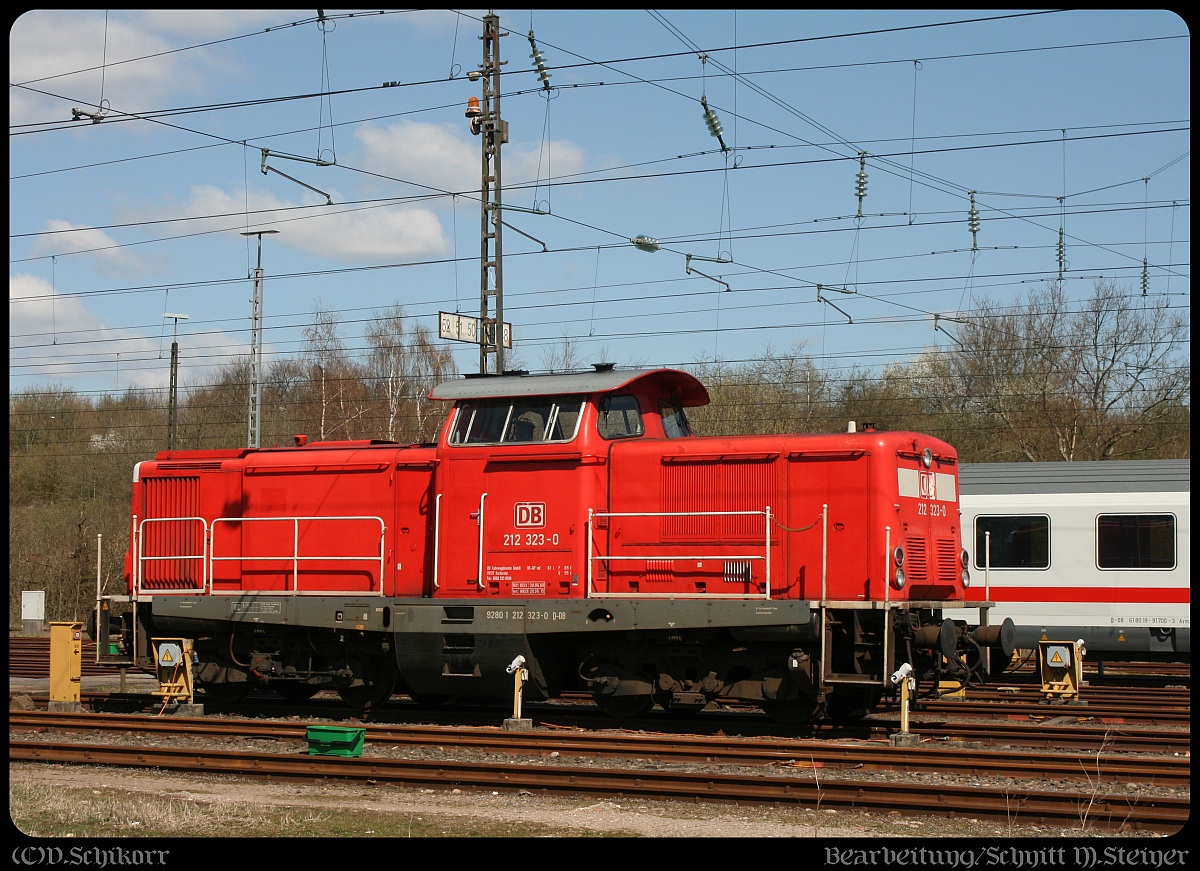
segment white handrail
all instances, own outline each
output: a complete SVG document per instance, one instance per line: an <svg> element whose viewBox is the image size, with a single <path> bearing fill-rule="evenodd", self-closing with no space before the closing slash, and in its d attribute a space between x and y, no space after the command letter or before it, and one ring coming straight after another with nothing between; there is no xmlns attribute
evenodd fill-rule
<svg viewBox="0 0 1200 871"><path fill-rule="evenodd" d="M433 537L434 539L434 547L432 573L432 586L435 591L439 588L438 569L439 564L440 542L440 511L442 498L443 494L438 493L435 500L434 523Z"/></svg>
<svg viewBox="0 0 1200 871"><path fill-rule="evenodd" d="M478 524L479 528L478 543L478 567L477 586L481 589L485 587L483 574L484 560L484 506L487 492L481 493L478 514Z"/></svg>
<svg viewBox="0 0 1200 871"><path fill-rule="evenodd" d="M186 517L147 518L135 525L137 532L134 550L136 556L134 568L135 575L134 582L135 595L139 592L151 594L189 594L210 592L209 585L208 562L209 525L203 517L190 516ZM146 527L150 524L167 522L176 523L200 523L201 549L199 553L193 554L172 553L147 556L145 552L146 540ZM200 564L200 586L182 590L168 590L146 589L145 584L146 563L169 560L198 560Z"/></svg>
<svg viewBox="0 0 1200 871"><path fill-rule="evenodd" d="M280 517L224 517L212 519L211 523L200 517L147 518L135 527L134 592L146 595L193 595L198 592L215 595L241 595L247 592L269 592L280 595L301 594L346 593L346 590L300 590L301 564L306 561L339 562L369 562L375 564L379 587L357 592L383 596L384 592L386 526L382 518L377 516L284 516ZM378 525L378 548L375 553L358 555L301 555L299 531L300 522L363 521ZM291 523L291 553L248 556L244 554L226 556L216 554L216 529L222 524L263 523L261 522ZM291 589L269 591L236 589L225 591L214 589L212 583L214 562L254 562L289 560L292 564ZM145 529L148 523L189 522L200 523L202 545L201 553L163 553L147 554ZM186 589L153 589L146 586L145 574L147 563L168 560L197 560L201 562L200 585Z"/></svg>
<svg viewBox="0 0 1200 871"><path fill-rule="evenodd" d="M293 589L273 592L314 594L327 593L344 593L344 590L300 590L300 564L302 560L330 562L372 561L378 564L379 589L364 591L383 596L384 585L385 545L385 525L383 519L377 516L289 516L285 517L230 517L213 519L211 526L211 538L209 560L210 564L220 561L237 561L246 562L290 559L292 563L292 579ZM378 552L373 555L349 556L319 555L299 556L299 524L303 521L367 521L379 524ZM248 556L241 554L230 556L216 556L216 528L219 523L244 523L248 522L290 522L292 526L292 553L261 556ZM231 591L241 594L245 590ZM219 591L211 590L214 594Z"/></svg>

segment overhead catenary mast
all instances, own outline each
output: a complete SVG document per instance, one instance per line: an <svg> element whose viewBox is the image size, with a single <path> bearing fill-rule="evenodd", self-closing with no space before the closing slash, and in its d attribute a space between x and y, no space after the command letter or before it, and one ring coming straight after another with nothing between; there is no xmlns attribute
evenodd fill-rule
<svg viewBox="0 0 1200 871"><path fill-rule="evenodd" d="M500 32L497 15L490 11L483 19L483 60L479 74L469 76L482 82L482 104L476 105L473 98L467 112L472 131L482 136L481 237L480 374L488 374L488 355L495 355L494 374L504 374L504 335L501 196L502 187L501 146L508 141L507 124L500 118L500 58L499 39L506 34Z"/></svg>

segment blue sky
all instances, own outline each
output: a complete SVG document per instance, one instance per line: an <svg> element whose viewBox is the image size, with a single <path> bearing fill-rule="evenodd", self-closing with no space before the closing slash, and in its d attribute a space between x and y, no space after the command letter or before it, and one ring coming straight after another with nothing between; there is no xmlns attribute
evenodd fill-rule
<svg viewBox="0 0 1200 871"><path fill-rule="evenodd" d="M500 10L501 112L510 134L501 151L504 309L515 339L505 363L541 372L569 345L578 362L676 366L802 352L839 371L905 362L931 347L952 347L954 323L978 296L1016 302L1061 274L1069 299L1085 300L1099 278L1168 298L1181 309L1190 306L1190 36L1184 20L1166 10ZM436 333L438 312L479 315L481 140L467 129L465 104L483 90L466 76L482 64L482 10L365 11L317 10L112 11L76 9L25 12L10 27L10 391L60 384L88 394L167 384L176 312L182 387L208 383L216 367L249 354L256 241L246 231L277 229L263 240L265 362L297 355L315 307L335 311L349 353L364 353L363 325L392 305ZM478 346L447 340L463 373L479 371ZM551 77L544 90L531 61L531 29ZM658 239L660 251L645 254L629 242L640 234ZM701 97L720 119L720 140L706 126Z"/></svg>

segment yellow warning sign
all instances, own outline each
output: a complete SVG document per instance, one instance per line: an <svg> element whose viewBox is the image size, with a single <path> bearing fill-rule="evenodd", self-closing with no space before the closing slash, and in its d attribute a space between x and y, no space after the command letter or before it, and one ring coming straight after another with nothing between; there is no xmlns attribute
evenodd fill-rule
<svg viewBox="0 0 1200 871"><path fill-rule="evenodd" d="M167 647L164 647L161 658L163 663L168 664L174 661L171 650Z"/></svg>
<svg viewBox="0 0 1200 871"><path fill-rule="evenodd" d="M1079 692L1082 685L1082 667L1083 645L1079 640L1073 643L1041 641L1040 646L1042 655L1041 676L1043 693L1048 700L1065 701L1069 700L1078 701Z"/></svg>

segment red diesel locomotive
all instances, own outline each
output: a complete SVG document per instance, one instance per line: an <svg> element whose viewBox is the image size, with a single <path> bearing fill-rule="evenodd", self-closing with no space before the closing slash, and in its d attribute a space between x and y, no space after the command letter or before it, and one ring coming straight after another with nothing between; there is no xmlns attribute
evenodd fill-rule
<svg viewBox="0 0 1200 871"><path fill-rule="evenodd" d="M135 467L127 575L129 612L119 619L127 656L152 669L154 638L192 638L196 687L209 699L229 701L263 685L295 699L333 688L352 706L378 704L395 692L429 704L457 697L512 698L514 659L524 656L526 699L548 699L567 691L589 691L601 709L619 717L637 715L657 704L671 711L697 711L716 698L739 698L790 724L864 712L888 690L892 673L907 661L922 678L975 678L990 647L1012 655L1012 625L987 626L987 603L971 602L976 624L942 618L942 609L967 607L968 557L961 544L956 451L947 443L912 431L707 437L693 435L685 411L710 401L706 388L692 375L672 369L621 370L603 364L586 373L468 377L439 384L429 398L455 402L436 444L359 441L309 443L302 435L289 447L165 451Z"/></svg>

